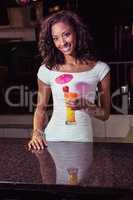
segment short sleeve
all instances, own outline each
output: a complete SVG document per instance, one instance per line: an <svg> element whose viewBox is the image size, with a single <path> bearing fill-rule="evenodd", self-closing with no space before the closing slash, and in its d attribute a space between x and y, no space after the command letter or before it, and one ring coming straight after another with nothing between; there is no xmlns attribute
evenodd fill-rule
<svg viewBox="0 0 133 200"><path fill-rule="evenodd" d="M109 65L103 62L100 62L97 69L98 71L98 77L100 82L103 78L104 80L104 78L108 73L110 70L110 69Z"/></svg>
<svg viewBox="0 0 133 200"><path fill-rule="evenodd" d="M38 71L37 75L38 79L47 84L48 85L50 85L50 75L51 71L47 68L46 67L45 65L41 65Z"/></svg>

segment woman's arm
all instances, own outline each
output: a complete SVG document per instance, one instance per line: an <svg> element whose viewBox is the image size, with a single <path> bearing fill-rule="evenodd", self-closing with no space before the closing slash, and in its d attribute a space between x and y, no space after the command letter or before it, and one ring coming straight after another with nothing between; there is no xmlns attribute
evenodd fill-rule
<svg viewBox="0 0 133 200"><path fill-rule="evenodd" d="M110 112L110 71L104 78L101 82L99 82L98 86L100 97L100 105L101 103L100 107L96 107L96 110L95 108L93 116L103 121L107 120L109 118Z"/></svg>
<svg viewBox="0 0 133 200"><path fill-rule="evenodd" d="M38 80L38 89L37 106L34 114L33 121L33 126L32 137L28 144L29 150L33 148L34 149L36 150L43 149L44 145L47 145L46 139L44 138L43 133L44 126L47 120L47 115L46 111L48 104L49 99L51 94L51 89L48 85L44 83L40 80Z"/></svg>

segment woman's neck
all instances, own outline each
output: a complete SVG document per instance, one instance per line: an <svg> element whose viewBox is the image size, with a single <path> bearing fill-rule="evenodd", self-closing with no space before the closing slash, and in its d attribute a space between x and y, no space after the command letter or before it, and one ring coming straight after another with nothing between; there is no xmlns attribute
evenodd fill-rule
<svg viewBox="0 0 133 200"><path fill-rule="evenodd" d="M73 57L69 55L65 56L65 64L73 65L77 64L77 60Z"/></svg>

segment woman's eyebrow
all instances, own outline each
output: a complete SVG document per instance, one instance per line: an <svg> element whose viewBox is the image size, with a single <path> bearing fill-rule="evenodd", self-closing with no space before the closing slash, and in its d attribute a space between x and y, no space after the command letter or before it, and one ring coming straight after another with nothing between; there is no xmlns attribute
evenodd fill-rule
<svg viewBox="0 0 133 200"><path fill-rule="evenodd" d="M61 35L67 32L71 32L71 30L69 29L66 30L61 33ZM56 35L57 34L52 34L52 37L55 37L60 36L58 34Z"/></svg>

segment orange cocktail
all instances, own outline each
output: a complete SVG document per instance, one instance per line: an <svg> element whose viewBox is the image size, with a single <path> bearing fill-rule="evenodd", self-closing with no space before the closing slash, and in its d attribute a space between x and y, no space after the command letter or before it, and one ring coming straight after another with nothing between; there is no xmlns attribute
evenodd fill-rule
<svg viewBox="0 0 133 200"><path fill-rule="evenodd" d="M78 183L78 168L69 168L67 169L68 173L68 184L71 185L77 185Z"/></svg>
<svg viewBox="0 0 133 200"><path fill-rule="evenodd" d="M75 124L76 123L75 114L75 110L73 110L68 104L67 106L67 102L71 102L72 103L78 98L79 94L75 92L71 92L67 91L69 92L64 92L64 96L66 104L66 124Z"/></svg>

